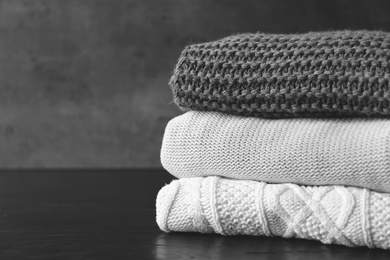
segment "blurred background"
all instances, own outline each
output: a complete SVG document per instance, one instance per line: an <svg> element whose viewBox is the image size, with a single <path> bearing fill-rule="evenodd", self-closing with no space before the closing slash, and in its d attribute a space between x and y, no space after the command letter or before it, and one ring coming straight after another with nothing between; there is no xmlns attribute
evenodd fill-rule
<svg viewBox="0 0 390 260"><path fill-rule="evenodd" d="M247 32L290 33L325 30L348 29L390 30L390 1L334 0L164 0L0 0L0 168L155 168L161 167L159 156L162 137L167 122L182 112L173 104L168 82L181 50L188 44L213 40L233 34Z"/></svg>

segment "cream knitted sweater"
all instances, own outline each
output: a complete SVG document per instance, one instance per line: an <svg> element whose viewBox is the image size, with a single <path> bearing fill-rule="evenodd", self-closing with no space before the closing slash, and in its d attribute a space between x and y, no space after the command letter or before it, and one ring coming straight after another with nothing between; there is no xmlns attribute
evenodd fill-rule
<svg viewBox="0 0 390 260"><path fill-rule="evenodd" d="M278 183L292 183L310 185L345 185L356 186L384 192L390 192L390 120L382 119L282 119L277 120L237 116L216 112L204 112L190 111L170 121L165 131L161 152L161 161L163 165L170 173L178 178L208 176L214 175L238 179L245 179Z"/></svg>
<svg viewBox="0 0 390 260"><path fill-rule="evenodd" d="M292 237L318 240L326 244L334 243L349 246L364 246L390 249L390 194L379 193L360 188L337 186L306 187L293 184L268 184L261 182L242 180L232 180L216 177L205 178L186 178L174 181L170 184L162 188L157 197L157 223L164 232L174 231L187 232L218 233L224 235L258 235Z"/></svg>

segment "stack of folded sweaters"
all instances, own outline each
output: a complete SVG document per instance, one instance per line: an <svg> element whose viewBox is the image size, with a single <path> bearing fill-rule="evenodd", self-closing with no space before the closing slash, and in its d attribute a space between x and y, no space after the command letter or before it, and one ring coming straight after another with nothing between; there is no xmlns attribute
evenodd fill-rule
<svg viewBox="0 0 390 260"><path fill-rule="evenodd" d="M235 35L212 42L190 45L182 53L170 83L176 104L187 112L169 122L164 135L160 159L165 169L179 179L162 188L157 197L157 223L163 231L214 233L225 235L258 235L292 237L318 240L327 244L334 243L343 245L390 249L390 33L376 31L335 31L288 35L259 33Z"/></svg>

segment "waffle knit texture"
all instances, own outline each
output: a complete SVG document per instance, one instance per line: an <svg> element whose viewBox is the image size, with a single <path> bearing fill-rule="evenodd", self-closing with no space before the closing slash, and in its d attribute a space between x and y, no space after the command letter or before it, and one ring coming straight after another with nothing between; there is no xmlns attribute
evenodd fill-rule
<svg viewBox="0 0 390 260"><path fill-rule="evenodd" d="M390 192L390 120L379 118L363 118L315 119L311 118L289 119L271 119L237 116L216 112L210 112L190 111L171 120L167 125L163 139L161 151L161 162L165 169L177 178L219 176L237 179L263 181L273 183L292 183L308 185L344 185L361 187L383 192Z"/></svg>
<svg viewBox="0 0 390 260"><path fill-rule="evenodd" d="M347 246L363 246L386 249L390 249L390 194L379 193L360 188L337 186L325 186L313 187L299 186L295 184L268 184L261 182L242 180L231 180L218 177L178 179L161 189L158 195L156 204L157 212L156 220L161 230L166 231L214 233L228 235L281 236L317 240L327 244L341 244Z"/></svg>
<svg viewBox="0 0 390 260"><path fill-rule="evenodd" d="M260 33L235 35L211 42L190 45L185 48L180 57L170 81L175 103L184 110L217 111L248 116L275 118L292 117L314 117L367 116L390 117L390 111L390 33L375 31L330 31L328 32L313 32L302 34L268 34Z"/></svg>

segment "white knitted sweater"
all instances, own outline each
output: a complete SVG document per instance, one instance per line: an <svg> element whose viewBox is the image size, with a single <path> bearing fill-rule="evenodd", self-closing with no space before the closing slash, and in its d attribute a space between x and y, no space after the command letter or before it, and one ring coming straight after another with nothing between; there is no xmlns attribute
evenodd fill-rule
<svg viewBox="0 0 390 260"><path fill-rule="evenodd" d="M268 184L261 182L242 180L233 180L217 177L201 177L176 180L161 189L157 197L157 223L162 230L167 232L172 231L188 232L217 233L224 235L256 235L294 237L317 240L327 244L334 243L349 246L366 246L386 249L390 249L390 194L379 193L360 188L337 186L306 187L293 184Z"/></svg>
<svg viewBox="0 0 390 260"><path fill-rule="evenodd" d="M309 185L345 185L356 186L384 192L390 192L390 119L281 119L277 120L237 116L214 112L204 112L190 111L170 121L165 131L161 152L161 161L165 169L178 178L208 176L217 175L237 179L245 179L263 181L274 183L293 183Z"/></svg>

